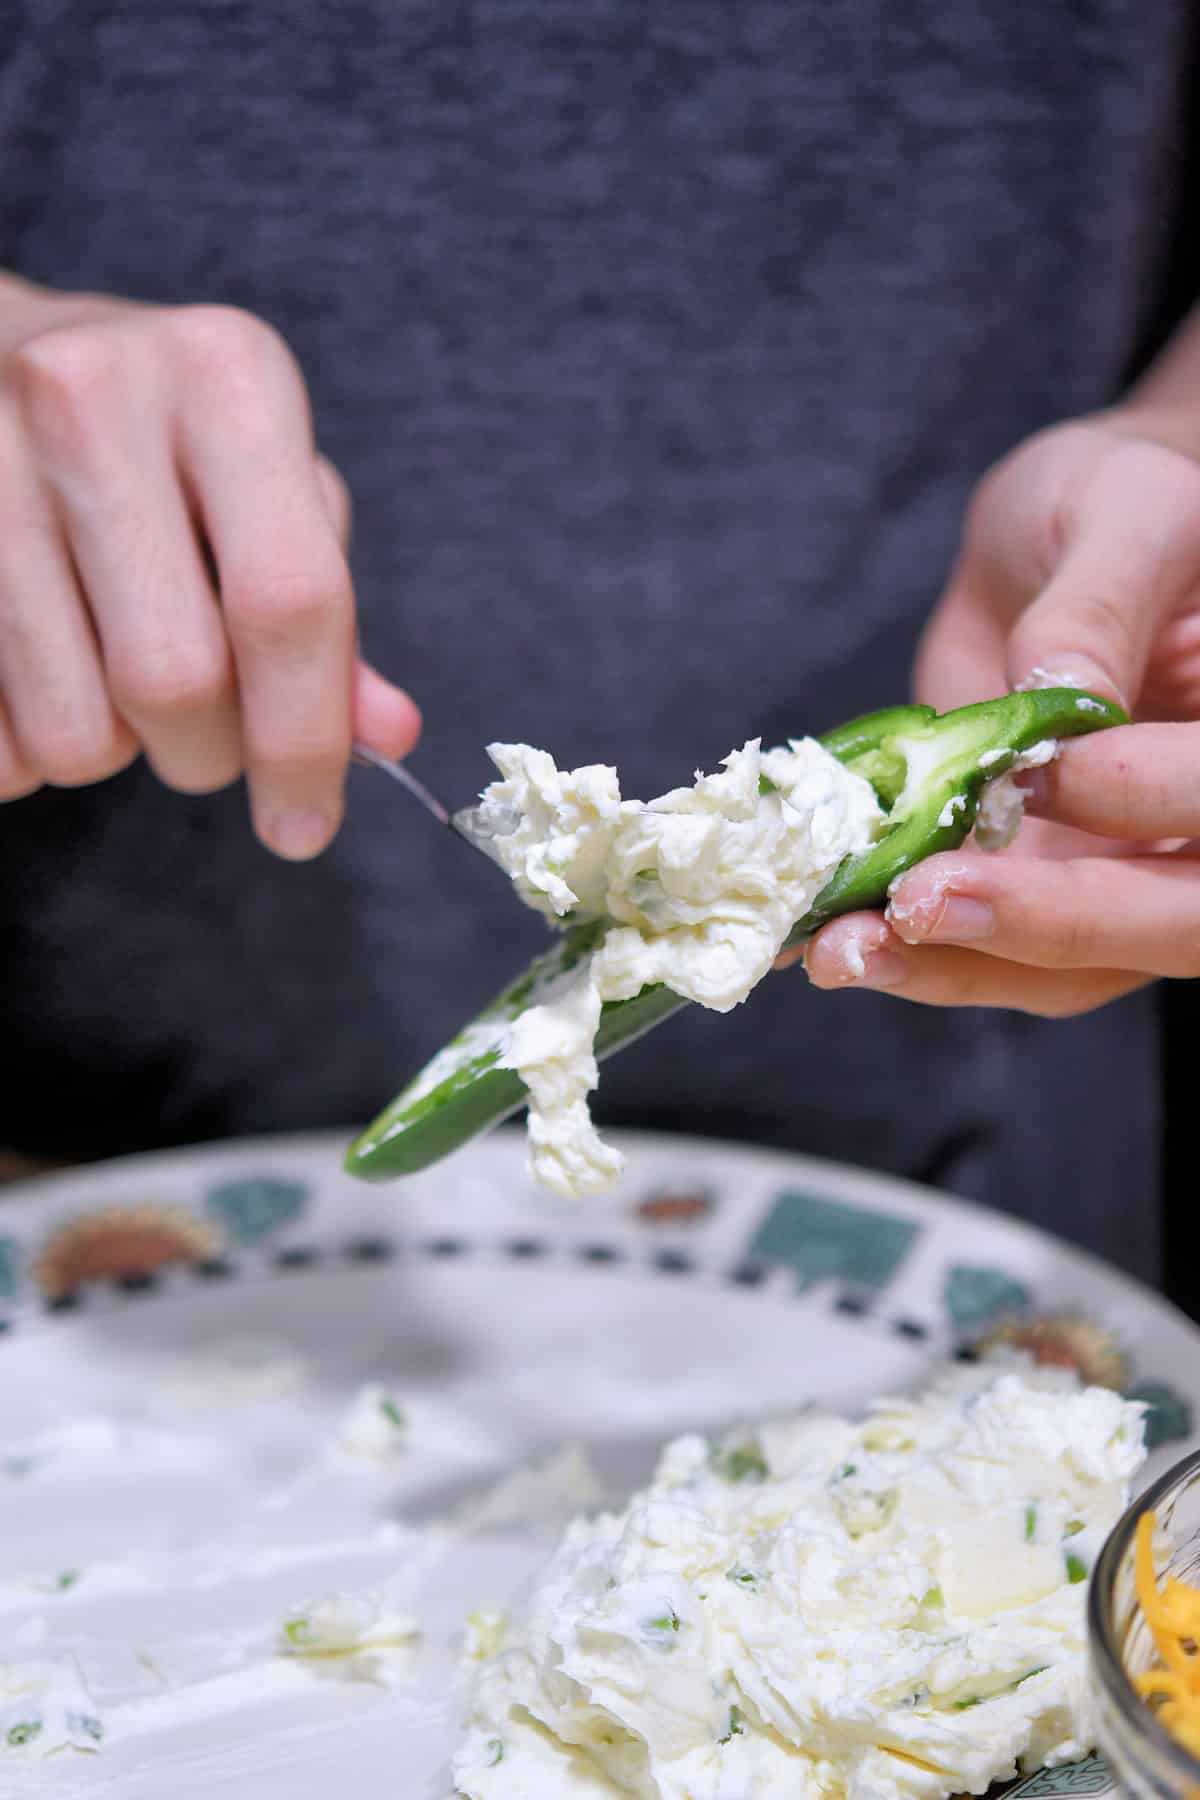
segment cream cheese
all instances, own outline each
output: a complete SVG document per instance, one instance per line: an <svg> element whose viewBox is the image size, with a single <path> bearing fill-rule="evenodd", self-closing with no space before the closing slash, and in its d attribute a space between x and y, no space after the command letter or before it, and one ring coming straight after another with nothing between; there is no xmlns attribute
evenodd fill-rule
<svg viewBox="0 0 1200 1800"><path fill-rule="evenodd" d="M469 1615L464 1629L463 1658L469 1662L480 1662L497 1655L504 1649L508 1634L508 1619L505 1613L492 1610L481 1610Z"/></svg>
<svg viewBox="0 0 1200 1800"><path fill-rule="evenodd" d="M1025 796L1013 778L1023 771L1046 766L1057 757L1060 746L1056 740L1044 740L1016 756L1006 773L987 782L981 795L975 823L975 837L979 847L987 851L996 851L1007 847L1014 841L1023 819Z"/></svg>
<svg viewBox="0 0 1200 1800"><path fill-rule="evenodd" d="M419 1635L420 1628L416 1619L396 1606L386 1587L377 1590L339 1591L294 1611L281 1624L278 1648L282 1653L305 1657L339 1655L350 1656L371 1651L393 1649L407 1645Z"/></svg>
<svg viewBox="0 0 1200 1800"><path fill-rule="evenodd" d="M648 802L622 799L615 769L597 765L561 772L548 754L525 745L493 744L488 750L502 777L484 791L475 820L524 901L554 924L595 916L613 921L599 946L565 981L514 1021L501 1062L519 1073L530 1091L530 1161L536 1178L565 1196L609 1187L621 1168L620 1157L602 1143L591 1122L586 1098L599 1079L592 1047L603 1001L628 999L655 982L714 1011L730 1011L769 972L794 921L805 913L845 856L867 849L883 820L873 789L812 739L764 752L758 739L727 755L720 770Z"/></svg>
<svg viewBox="0 0 1200 1800"><path fill-rule="evenodd" d="M408 1439L408 1419L392 1392L378 1384L368 1383L359 1389L339 1424L336 1441L339 1448L352 1456L375 1462L386 1462L406 1448Z"/></svg>
<svg viewBox="0 0 1200 1800"><path fill-rule="evenodd" d="M105 1725L73 1658L59 1657L22 1662L0 1659L0 1757L7 1750L30 1748L44 1756L66 1748L88 1751L99 1750L105 1736Z"/></svg>
<svg viewBox="0 0 1200 1800"><path fill-rule="evenodd" d="M1143 1459L1141 1409L1108 1390L1081 1387L1073 1376L1009 1362L953 1371L915 1401L882 1401L862 1423L814 1412L712 1445L687 1436L666 1449L653 1482L623 1511L573 1523L536 1592L525 1632L482 1667L470 1725L454 1765L457 1792L468 1800L530 1800L631 1795L641 1800L896 1800L978 1792L1018 1771L1082 1756L1092 1741L1084 1706L1086 1576L1103 1540L1126 1504L1130 1479Z"/></svg>

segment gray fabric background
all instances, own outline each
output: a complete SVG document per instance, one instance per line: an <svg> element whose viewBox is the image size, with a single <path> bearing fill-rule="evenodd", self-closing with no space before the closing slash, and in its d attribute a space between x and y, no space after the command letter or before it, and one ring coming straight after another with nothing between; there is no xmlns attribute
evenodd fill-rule
<svg viewBox="0 0 1200 1800"><path fill-rule="evenodd" d="M322 7L271 0L4 0L0 10L0 263L42 281L167 301L224 300L257 310L281 326L307 369L323 446L348 475L358 504L355 564L367 651L423 703L428 731L413 766L456 803L485 781L484 741L523 736L567 761L616 760L631 794L659 791L753 734L776 740L903 697L915 638L951 557L967 492L988 463L1028 431L1110 397L1155 301L1175 206L1185 9L1171 0L1081 0L1051 8L994 0L677 0L350 0ZM251 841L240 794L184 800L135 769L88 793L43 793L0 812L0 969L4 998L0 1142L79 1155L222 1133L362 1120L540 940L486 870L371 774L354 772L348 824L331 854L305 869L278 864ZM751 1136L914 1174L1050 1225L1154 1275L1158 1085L1152 1002L1144 995L1082 1022L923 1012L877 996L818 996L795 974L772 979L731 1019L691 1012L607 1067L601 1117Z"/></svg>

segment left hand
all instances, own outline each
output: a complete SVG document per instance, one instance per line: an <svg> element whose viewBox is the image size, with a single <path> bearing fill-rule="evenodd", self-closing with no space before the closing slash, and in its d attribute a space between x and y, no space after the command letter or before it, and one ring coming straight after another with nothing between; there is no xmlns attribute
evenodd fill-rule
<svg viewBox="0 0 1200 1800"><path fill-rule="evenodd" d="M1085 1012L1159 977L1200 975L1200 464L1118 412L1044 432L1026 442L985 477L970 507L962 554L924 636L916 676L918 697L943 710L1026 684L1070 682L1119 699L1138 723L1066 744L1057 762L1024 778L1033 815L1011 851L987 856L971 846L926 860L896 882L886 913L850 914L827 925L807 946L805 966L819 988L883 988L929 1004L1002 1006L1054 1017Z"/></svg>

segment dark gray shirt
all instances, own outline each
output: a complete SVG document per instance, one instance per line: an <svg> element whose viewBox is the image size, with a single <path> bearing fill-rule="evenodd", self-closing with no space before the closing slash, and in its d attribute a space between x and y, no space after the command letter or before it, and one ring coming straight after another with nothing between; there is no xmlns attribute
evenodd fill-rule
<svg viewBox="0 0 1200 1800"><path fill-rule="evenodd" d="M773 742L905 696L915 639L951 558L967 493L987 464L1030 430L1110 398L1156 297L1173 206L1184 9L1172 0L1080 0L1053 8L993 0L681 0L344 0L320 7L266 0L8 0L0 14L0 263L41 281L163 301L223 300L259 311L284 330L308 373L320 437L357 497L355 564L366 651L424 704L428 729L413 766L456 803L488 778L481 746L492 737L530 739L565 761L617 761L629 793L659 792L754 734ZM360 1121L537 945L540 926L377 776L354 772L346 827L331 852L308 868L277 863L251 839L240 794L181 799L137 767L92 791L41 793L0 813L0 953L5 1005L0 1141L51 1154L96 1153L211 1134ZM798 973L770 979L734 1017L688 1013L607 1067L601 1118L745 1135L926 1177L1070 1234L1146 1273L1156 1268L1157 1071L1149 995L1075 1022L919 1010L878 995L819 996Z"/></svg>

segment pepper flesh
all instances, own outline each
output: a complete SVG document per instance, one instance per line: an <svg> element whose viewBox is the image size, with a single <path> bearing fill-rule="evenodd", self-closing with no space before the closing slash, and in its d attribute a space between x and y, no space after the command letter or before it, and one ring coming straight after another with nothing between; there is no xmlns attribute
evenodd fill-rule
<svg viewBox="0 0 1200 1800"><path fill-rule="evenodd" d="M905 706L866 715L832 731L820 741L843 763L872 782L888 816L881 835L869 850L844 862L787 939L789 945L800 943L835 915L880 905L894 879L926 857L959 847L973 827L984 785L1008 772L1017 757L1040 742L1082 734L1128 722L1127 715L1113 703L1073 689L1045 689L1001 697L938 715L932 707Z"/></svg>
<svg viewBox="0 0 1200 1800"><path fill-rule="evenodd" d="M1083 734L1128 722L1125 713L1112 703L1074 689L1057 688L1015 694L938 715L932 707L908 704L868 714L830 731L819 742L848 767L871 782L887 815L877 840L866 852L846 858L785 942L797 946L836 915L882 906L892 881L926 857L959 847L973 827L984 785L1007 772L1019 755L1041 741ZM349 1174L380 1182L420 1171L519 1109L528 1097L518 1073L499 1066L510 1022L593 949L607 929L607 921L595 920L572 928L507 987L415 1078L350 1146L344 1162ZM625 1000L604 1002L595 1045L598 1060L623 1047L689 1003L658 983ZM435 1063L447 1071L435 1080Z"/></svg>

